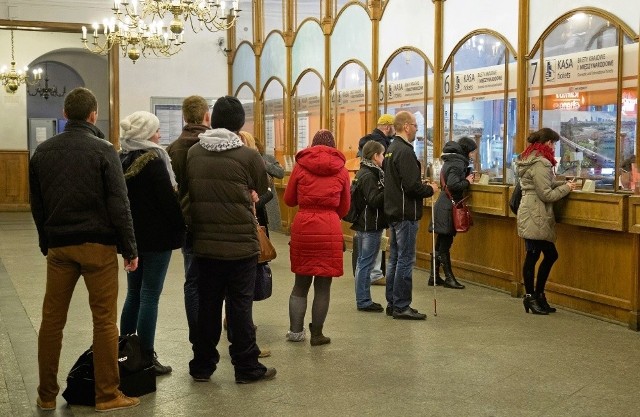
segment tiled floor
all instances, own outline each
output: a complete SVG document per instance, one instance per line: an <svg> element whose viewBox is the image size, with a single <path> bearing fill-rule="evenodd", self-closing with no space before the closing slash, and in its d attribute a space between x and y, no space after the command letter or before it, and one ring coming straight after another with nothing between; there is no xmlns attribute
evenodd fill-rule
<svg viewBox="0 0 640 417"><path fill-rule="evenodd" d="M274 297L255 305L254 314L260 345L271 349L274 355L263 362L278 369L276 380L249 385L236 385L226 348L221 349L222 360L210 383L194 383L187 373L191 350L187 337L182 288L183 278L181 253L175 251L160 304L156 346L161 361L174 367L173 374L158 379L158 392L143 397L139 408L114 413L123 416L519 416L640 416L638 393L640 385L640 335L624 327L561 310L548 317L525 315L521 301L500 292L469 284L464 291L437 289L438 317L433 317L433 289L426 286L426 272L418 269L414 275L414 307L429 314L426 322L399 322L379 313L356 312L349 252L345 257L345 277L333 280L331 308L324 332L332 338L332 344L313 348L307 343L289 343L283 339L288 327L288 298L293 279L288 267L288 237L275 233L271 234L280 255L272 264L274 279ZM68 406L60 396L56 412L38 412L35 406L37 379L36 333L39 327L45 279L45 260L38 250L35 229L29 213L0 213L0 417L37 415L68 416L95 415L92 407ZM67 373L77 356L91 344L91 324L85 286L79 283L74 296L65 333L59 377L62 387ZM373 287L374 300L384 304L384 287ZM125 271L121 273L119 307L124 300Z"/></svg>

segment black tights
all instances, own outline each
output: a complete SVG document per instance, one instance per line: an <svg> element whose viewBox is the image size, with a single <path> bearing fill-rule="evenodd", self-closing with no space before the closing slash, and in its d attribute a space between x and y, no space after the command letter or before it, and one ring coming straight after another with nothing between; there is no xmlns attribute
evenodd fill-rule
<svg viewBox="0 0 640 417"><path fill-rule="evenodd" d="M436 253L448 253L453 243L454 235L442 234L438 234L436 238L435 249Z"/></svg>
<svg viewBox="0 0 640 417"><path fill-rule="evenodd" d="M527 241L527 250L523 268L523 274L525 289L527 294L540 294L544 293L545 286L552 267L555 262L558 258L558 253L554 243L547 241ZM537 279L534 292L534 284L535 266L539 258L542 252L544 257L538 269Z"/></svg>

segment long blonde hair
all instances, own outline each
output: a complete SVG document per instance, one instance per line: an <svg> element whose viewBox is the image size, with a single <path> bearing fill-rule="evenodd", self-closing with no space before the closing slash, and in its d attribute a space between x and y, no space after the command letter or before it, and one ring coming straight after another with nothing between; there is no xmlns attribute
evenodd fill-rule
<svg viewBox="0 0 640 417"><path fill-rule="evenodd" d="M246 146L252 149L258 150L255 139L252 134L246 131L240 131L239 134L240 138L245 145Z"/></svg>

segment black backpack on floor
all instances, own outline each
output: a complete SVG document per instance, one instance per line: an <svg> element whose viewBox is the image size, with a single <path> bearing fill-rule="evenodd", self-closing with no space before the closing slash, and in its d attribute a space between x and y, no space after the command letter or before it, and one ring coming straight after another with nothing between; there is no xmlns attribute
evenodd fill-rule
<svg viewBox="0 0 640 417"><path fill-rule="evenodd" d="M119 351L118 358L120 378L120 389L125 395L137 397L152 392L156 392L156 379L155 370L150 358L145 358L141 350L139 339L137 335L119 336ZM67 386L62 395L68 404L95 406L95 384L92 346L81 355L73 366L67 378Z"/></svg>

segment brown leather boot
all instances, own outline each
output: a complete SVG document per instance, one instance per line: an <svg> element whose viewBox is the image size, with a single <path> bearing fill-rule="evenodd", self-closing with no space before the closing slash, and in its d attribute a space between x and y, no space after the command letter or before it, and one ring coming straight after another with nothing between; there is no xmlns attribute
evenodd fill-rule
<svg viewBox="0 0 640 417"><path fill-rule="evenodd" d="M331 339L328 337L324 336L322 332L323 326L315 326L311 323L309 323L309 327L311 335L310 342L311 345L314 346L322 345L330 343Z"/></svg>

